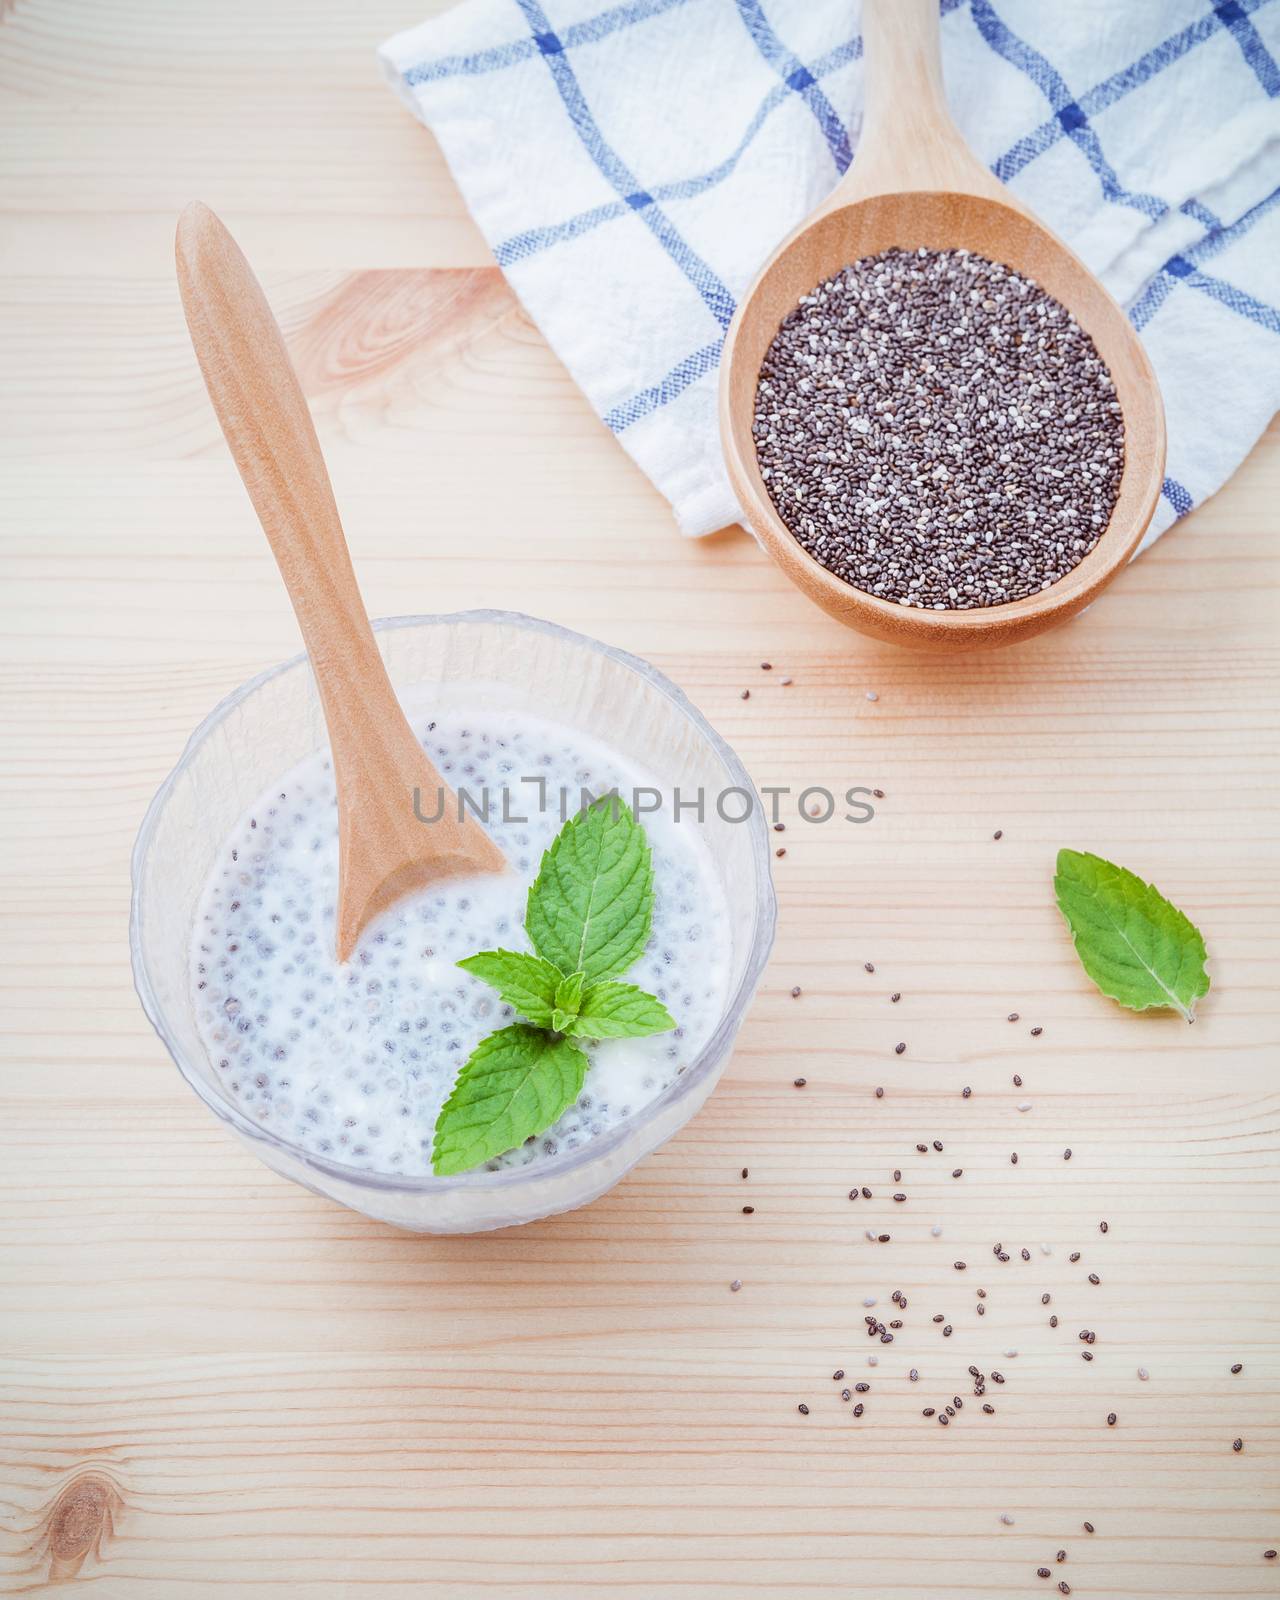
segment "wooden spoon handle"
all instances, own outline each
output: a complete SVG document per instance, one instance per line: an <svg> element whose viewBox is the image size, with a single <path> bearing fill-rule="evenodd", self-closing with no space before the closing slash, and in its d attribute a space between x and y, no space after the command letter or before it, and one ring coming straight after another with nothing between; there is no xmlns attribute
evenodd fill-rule
<svg viewBox="0 0 1280 1600"><path fill-rule="evenodd" d="M393 721L403 720L361 600L328 475L311 416L277 324L258 281L238 245L214 212L195 202L180 215L176 239L177 274L187 322L206 385L234 459L269 540L298 619L324 705L336 760L346 746L342 731L390 713Z"/></svg>
<svg viewBox="0 0 1280 1600"><path fill-rule="evenodd" d="M969 149L948 111L942 70L938 0L863 0L862 19L865 101L863 125L853 165L837 187L824 210L880 194L925 190L972 193L1017 204Z"/></svg>

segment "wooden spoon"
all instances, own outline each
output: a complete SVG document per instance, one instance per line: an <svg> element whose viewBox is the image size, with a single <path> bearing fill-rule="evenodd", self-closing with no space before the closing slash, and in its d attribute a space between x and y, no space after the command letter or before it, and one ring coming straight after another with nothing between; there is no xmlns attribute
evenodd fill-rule
<svg viewBox="0 0 1280 1600"><path fill-rule="evenodd" d="M853 165L829 197L779 246L741 301L726 338L721 367L720 425L729 474L746 522L790 578L814 601L846 624L881 638L946 650L998 645L1026 638L1074 614L1090 602L1128 561L1153 516L1164 476L1165 424L1158 386L1144 350L1123 311L1077 257L1021 204L971 152L947 112L940 63L938 0L863 0L862 17L866 89L863 129ZM853 261L892 248L964 248L1012 267L1037 282L1072 312L1109 367L1125 422L1125 464L1109 527L1075 570L1035 596L984 609L938 611L905 607L858 590L824 568L803 549L777 514L758 469L752 431L758 370L781 322L805 294Z"/></svg>
<svg viewBox="0 0 1280 1600"><path fill-rule="evenodd" d="M359 593L313 421L262 288L230 233L206 206L191 203L179 219L176 240L177 275L190 334L208 390L229 447L272 548L303 634L325 714L332 752L339 816L339 888L336 929L337 959L346 961L369 921L406 893L449 876L499 872L507 863L475 818L460 822L455 797L421 747L396 698ZM425 825L415 813L414 790L420 791L438 821Z"/></svg>

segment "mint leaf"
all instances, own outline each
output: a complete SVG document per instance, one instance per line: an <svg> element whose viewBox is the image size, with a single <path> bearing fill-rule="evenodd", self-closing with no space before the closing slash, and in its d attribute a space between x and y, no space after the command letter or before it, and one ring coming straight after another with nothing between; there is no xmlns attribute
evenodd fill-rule
<svg viewBox="0 0 1280 1600"><path fill-rule="evenodd" d="M612 982L605 982L591 987L583 994L580 1011L566 1031L575 1036L599 1039L632 1036L646 1036L668 1031L676 1026L675 1020L658 999L634 985Z"/></svg>
<svg viewBox="0 0 1280 1600"><path fill-rule="evenodd" d="M677 1026L665 1006L637 986L610 981L637 961L648 941L652 923L653 877L649 846L643 830L615 793L597 800L565 824L545 855L527 900L525 925L537 955L494 949L464 959L456 964L490 984L529 1021L504 1028L481 1040L465 1064L437 1119L431 1162L438 1176L461 1172L489 1160L551 1126L580 1095L589 1065L586 1055L566 1035L594 1039L657 1034Z"/></svg>
<svg viewBox="0 0 1280 1600"><path fill-rule="evenodd" d="M581 1049L568 1041L526 1024L514 1024L485 1037L467 1060L437 1119L432 1154L433 1172L442 1176L463 1172L513 1148L552 1125L580 1095L589 1062Z"/></svg>
<svg viewBox="0 0 1280 1600"><path fill-rule="evenodd" d="M650 935L653 899L651 855L643 829L617 795L606 795L567 822L544 855L538 876L529 892L525 925L537 953L567 974L581 973L588 984L624 973L642 953Z"/></svg>
<svg viewBox="0 0 1280 1600"><path fill-rule="evenodd" d="M555 1005L571 1015L576 1015L580 1008L584 984L584 975L580 970L561 979L555 994Z"/></svg>
<svg viewBox="0 0 1280 1600"><path fill-rule="evenodd" d="M552 1026L551 1018L562 975L552 964L534 955L500 949L480 953L459 961L457 965L498 990L503 1000L517 1010L531 1023L541 1027Z"/></svg>
<svg viewBox="0 0 1280 1600"><path fill-rule="evenodd" d="M1063 849L1058 852L1055 884L1056 900L1069 926L1080 962L1101 992L1133 1010L1170 1006L1192 1023L1196 1000L1210 990L1204 940L1194 924L1155 888L1127 870L1092 854Z"/></svg>

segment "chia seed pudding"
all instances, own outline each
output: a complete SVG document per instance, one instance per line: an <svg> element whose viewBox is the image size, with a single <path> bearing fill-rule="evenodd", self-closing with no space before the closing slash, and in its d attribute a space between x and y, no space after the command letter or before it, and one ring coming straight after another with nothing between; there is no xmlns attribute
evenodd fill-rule
<svg viewBox="0 0 1280 1600"><path fill-rule="evenodd" d="M568 727L530 717L478 712L410 720L445 781L478 797L486 787L493 798L488 828L513 870L498 876L449 880L399 901L365 931L347 965L336 962L334 928L338 875L336 790L328 750L318 751L275 783L226 839L203 894L193 936L192 981L199 1031L220 1079L248 1116L295 1146L355 1168L396 1175L428 1175L434 1122L459 1070L482 1037L516 1017L490 986L456 968L457 960L490 948L529 949L523 923L526 894L545 850L561 827L560 790L569 795L567 815L579 808L582 790L630 792L654 781L605 747ZM729 984L725 899L710 853L687 816L676 823L666 809L642 817L655 868L652 939L626 978L658 996L678 1021L674 1033L585 1044L590 1066L582 1096L552 1128L487 1165L490 1170L538 1163L584 1145L657 1097L696 1057L724 1013ZM536 787L521 779L545 779L545 806Z"/></svg>
<svg viewBox="0 0 1280 1600"><path fill-rule="evenodd" d="M1019 272L969 251L890 250L856 261L816 287L782 323L760 367L753 432L761 475L778 514L801 546L832 573L858 589L904 606L941 610L1002 605L1046 590L1078 565L1106 531L1124 467L1124 424L1111 375L1088 334L1061 303Z"/></svg>

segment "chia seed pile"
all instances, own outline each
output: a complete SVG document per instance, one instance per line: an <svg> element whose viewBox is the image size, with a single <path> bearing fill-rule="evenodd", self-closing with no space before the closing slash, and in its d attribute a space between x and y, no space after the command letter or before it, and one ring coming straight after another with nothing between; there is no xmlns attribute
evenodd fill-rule
<svg viewBox="0 0 1280 1600"><path fill-rule="evenodd" d="M970 251L891 250L856 261L803 298L779 329L760 369L753 432L761 473L777 512L805 551L848 584L903 606L940 610L991 607L1039 593L1066 575L1092 550L1111 518L1124 465L1124 426L1111 375L1092 341L1066 308L1027 277Z"/></svg>

